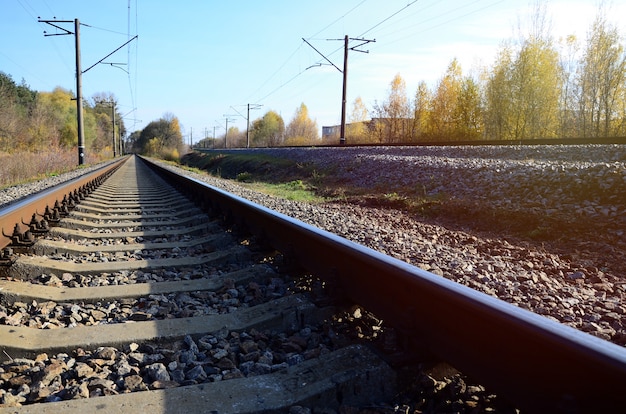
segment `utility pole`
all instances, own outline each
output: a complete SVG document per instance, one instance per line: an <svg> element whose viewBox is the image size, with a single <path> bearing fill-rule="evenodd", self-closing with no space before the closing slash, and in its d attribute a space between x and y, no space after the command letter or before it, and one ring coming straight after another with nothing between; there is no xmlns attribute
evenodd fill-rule
<svg viewBox="0 0 626 414"><path fill-rule="evenodd" d="M344 40L344 56L343 77L342 100L341 122L340 131L340 145L345 145L345 137L346 115L346 110L347 88L348 54L348 44L349 40L347 35L345 35Z"/></svg>
<svg viewBox="0 0 626 414"><path fill-rule="evenodd" d="M113 134L113 155L114 159L117 155L116 152L117 147L116 143L115 134L116 123L115 116L115 101L111 101L112 106L112 110Z"/></svg>
<svg viewBox="0 0 626 414"><path fill-rule="evenodd" d="M254 110L259 109L263 106L260 104L252 104L248 103L247 106L247 116L246 141L246 147L248 148L250 147L249 128L250 110L252 109Z"/></svg>
<svg viewBox="0 0 626 414"><path fill-rule="evenodd" d="M84 133L83 110L82 87L82 75L98 64L103 62L103 61L139 36L135 36L106 56L84 71L81 70L80 35L80 23L78 18L73 20L74 24L74 32L64 28L58 24L63 23L72 23L72 20L46 20L38 19L38 22L45 23L62 31L62 33L55 33L49 34L44 31L44 36L75 35L76 76L77 123L78 143L78 165L84 164L85 150Z"/></svg>
<svg viewBox="0 0 626 414"><path fill-rule="evenodd" d="M99 101L96 103L105 104L110 104L112 108L112 114L111 112L112 120L112 129L113 127L112 136L112 145L113 155L114 159L117 155L116 153L118 149L118 148L115 137L116 122L115 109L116 102L112 99L111 101L105 101L107 100ZM121 155L121 149L120 147L120 151L119 155ZM120 139L121 141L121 137L120 135Z"/></svg>
<svg viewBox="0 0 626 414"><path fill-rule="evenodd" d="M248 103L247 106L247 116L243 116L239 111L232 106L230 108L234 110L240 116L245 119L246 119L247 124L246 131L246 148L250 148L249 130L250 109L254 110L258 109L264 105L258 104L252 104Z"/></svg>
<svg viewBox="0 0 626 414"><path fill-rule="evenodd" d="M345 145L346 108L347 90L348 57L349 50L351 50L363 53L369 53L369 51L359 50L358 48L368 43L377 41L374 39L369 40L361 38L350 38L346 34L343 39L328 39L331 40L344 40L344 60L343 71L340 69L331 61L304 38L301 39L312 48L341 73L343 74L342 104L340 134L340 144ZM362 42L357 45L352 47L348 47L349 40L352 40ZM318 64L310 67L320 66L322 64Z"/></svg>
<svg viewBox="0 0 626 414"><path fill-rule="evenodd" d="M226 126L226 130L224 140L224 147L226 150L227 146L227 141L228 127L228 123L229 121L234 122L237 120L228 118L234 115L223 115L225 118Z"/></svg>
<svg viewBox="0 0 626 414"><path fill-rule="evenodd" d="M72 21L70 20L45 20L39 19L38 22L45 23L54 27L62 31L62 33L57 33L49 34L44 31L44 36L75 35L75 52L76 74L76 84L77 117L78 149L78 165L82 165L84 162L85 150L84 138L83 117L82 82L81 60L80 49L80 31L79 33L80 23L77 18ZM74 22L74 33L58 25L61 23L71 23Z"/></svg>

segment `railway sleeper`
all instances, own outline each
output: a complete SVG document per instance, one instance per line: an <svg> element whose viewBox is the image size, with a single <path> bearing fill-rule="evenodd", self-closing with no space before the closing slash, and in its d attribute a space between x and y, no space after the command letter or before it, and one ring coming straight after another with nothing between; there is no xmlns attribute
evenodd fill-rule
<svg viewBox="0 0 626 414"><path fill-rule="evenodd" d="M27 405L22 407L0 408L1 414L34 414L56 412L90 413L104 411L111 413L147 412L158 413L218 413L222 414L265 413L284 413L294 406L318 406L337 410L341 405L364 406L389 399L395 392L396 377L394 372L365 346L352 345L307 361L268 374L165 389L155 389L108 396L104 398L75 399L44 404Z"/></svg>
<svg viewBox="0 0 626 414"><path fill-rule="evenodd" d="M17 278L23 280L30 280L43 273L68 273L85 275L87 274L108 273L119 271L146 270L152 269L189 267L207 265L216 266L230 263L235 264L246 262L250 260L250 251L242 246L235 246L231 248L197 256L193 256L174 258L108 262L86 262L78 259L79 263L53 259L41 256L19 256L12 266L0 269L0 276Z"/></svg>

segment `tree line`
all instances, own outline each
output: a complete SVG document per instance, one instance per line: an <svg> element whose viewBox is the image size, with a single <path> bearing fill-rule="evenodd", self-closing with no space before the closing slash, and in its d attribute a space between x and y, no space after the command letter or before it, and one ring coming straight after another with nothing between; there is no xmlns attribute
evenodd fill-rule
<svg viewBox="0 0 626 414"><path fill-rule="evenodd" d="M530 33L518 40L503 43L492 66L480 69L470 74L464 74L458 61L453 58L444 74L432 89L423 81L419 83L413 99L408 98L405 82L399 73L392 80L387 98L374 104L372 111L368 111L359 97L355 100L350 124L345 137L353 142L372 142L387 143L428 141L489 140L516 140L542 138L588 138L626 136L626 57L622 38L617 26L608 21L604 12L600 10L588 31L586 39L582 43L573 35L556 41L551 37L544 7L538 5L532 18ZM367 121L368 112L372 119Z"/></svg>
<svg viewBox="0 0 626 414"><path fill-rule="evenodd" d="M368 108L359 96L354 101L346 130L347 143L405 143L439 141L494 140L517 140L539 138L585 138L626 136L626 58L622 37L617 26L609 22L604 11L600 8L583 41L571 36L557 40L551 37L545 7L539 4L534 12L529 33L502 44L492 65L464 73L458 60L452 59L445 72L432 88L420 81L412 97L407 92L406 83L399 73L392 79L387 98ZM23 81L19 85L7 74L0 72L0 154L26 151L35 152L51 148L74 148L77 144L76 106L73 92L57 87L51 92L35 92ZM317 122L311 119L306 105L302 103L287 124L274 109L252 122L249 131L241 131L233 125L222 136L202 139L197 146L222 148L226 147L302 145L320 144ZM115 105L115 116L111 104L116 98L111 94L99 93L84 103L84 124L85 142L90 152L107 156L112 155L113 115L116 119L116 136L126 137L125 125ZM142 130L131 133L125 141L125 151L176 159L184 149L180 123L176 116L166 113L163 117L150 123ZM337 132L321 142L330 144L339 143Z"/></svg>
<svg viewBox="0 0 626 414"><path fill-rule="evenodd" d="M583 41L572 35L556 40L551 35L545 4L537 3L531 19L529 33L502 43L492 66L475 69L465 75L456 57L452 59L442 77L430 88L425 81L420 81L413 96L408 96L405 79L398 73L391 81L387 97L369 109L359 96L354 101L345 134L348 143L401 143L484 140L522 140L540 138L589 138L626 136L626 58L622 37L617 26L609 22L601 6ZM228 142L224 145L224 138L203 140L199 145L221 147L307 145L320 143L316 123L309 118L307 109L303 102L286 127L280 115L272 110L253 122L248 135L233 127L227 132ZM325 144L339 144L339 127L323 139Z"/></svg>
<svg viewBox="0 0 626 414"><path fill-rule="evenodd" d="M248 132L239 130L236 126L230 127L227 132L219 137L202 139L196 146L206 148L218 148L245 147L249 146L258 147L295 146L318 144L320 138L316 121L310 118L307 106L303 102L296 110L290 121L286 125L280 113L270 109L260 118L253 121Z"/></svg>
<svg viewBox="0 0 626 414"><path fill-rule="evenodd" d="M69 149L77 146L76 97L71 91L58 87L51 92L39 92L31 89L23 79L19 85L6 73L0 71L0 152L10 154L18 152L36 152L51 149ZM113 116L115 116L115 137L124 137L126 131L122 117L114 106L115 98L112 94L100 93L95 95L89 100L84 102L83 114L85 143L91 152L107 157L113 154Z"/></svg>

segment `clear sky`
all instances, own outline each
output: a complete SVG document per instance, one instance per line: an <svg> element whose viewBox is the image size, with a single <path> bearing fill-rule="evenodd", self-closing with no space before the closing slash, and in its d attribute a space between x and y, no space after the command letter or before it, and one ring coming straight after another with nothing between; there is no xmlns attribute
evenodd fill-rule
<svg viewBox="0 0 626 414"><path fill-rule="evenodd" d="M338 67L343 67L343 36L376 40L360 48L370 53L350 52L348 60L348 117L353 100L359 95L369 108L387 98L390 82L397 73L406 80L408 96L413 96L419 81L424 80L432 87L443 74L453 57L458 59L465 75L479 65L490 66L503 40L517 38L517 26L527 27L534 2L526 0L309 0L234 0L229 1L203 0L0 0L0 69L19 83L23 78L33 90L50 91L58 86L75 91L74 36L43 36L60 31L37 20L81 20L80 39L83 72L134 36L139 37L104 61L121 65L98 64L83 74L83 95L86 99L99 92L114 93L129 131L138 130L169 112L179 117L187 143L191 133L195 142L206 136L223 135L226 117L243 132L246 128L247 104L263 105L249 114L251 122L269 110L279 112L287 124L301 103L306 103L310 116L320 126L340 123L342 74L301 39L304 38ZM546 2L554 38L574 33L583 41L598 9L596 0L552 0ZM626 16L626 1L609 3L611 17ZM61 23L63 27L73 31L73 23Z"/></svg>

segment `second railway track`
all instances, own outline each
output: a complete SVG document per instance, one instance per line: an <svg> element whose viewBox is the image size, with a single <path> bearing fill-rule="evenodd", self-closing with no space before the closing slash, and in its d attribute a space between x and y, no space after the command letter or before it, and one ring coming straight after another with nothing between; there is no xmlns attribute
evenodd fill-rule
<svg viewBox="0 0 626 414"><path fill-rule="evenodd" d="M381 333L381 318L399 333L405 356L433 355L471 375L524 410L544 412L591 412L625 406L622 388L626 380L626 355L622 348L509 305L218 190L153 165L135 156L106 171L107 180L97 179L99 186L89 182L63 196L42 196L34 203L2 210L3 243L13 242L2 254L3 269L0 281L0 346L6 363L0 365L0 413L85 412L216 412L220 413L281 412L297 406L336 409L341 406L366 407L393 401L397 373L370 347L352 339ZM357 319L362 310L351 305L360 304L377 317ZM348 334L341 332L347 319L357 320ZM478 410L490 408L475 400L466 406ZM41 233L36 243L31 233Z"/></svg>

